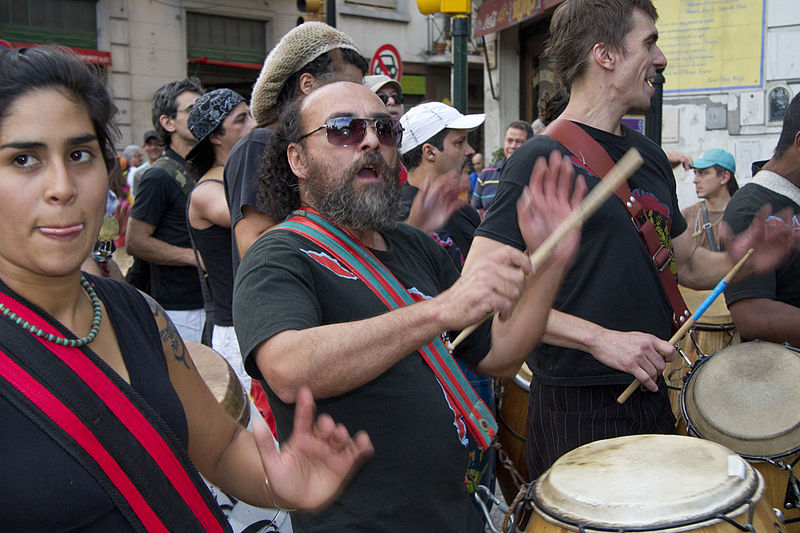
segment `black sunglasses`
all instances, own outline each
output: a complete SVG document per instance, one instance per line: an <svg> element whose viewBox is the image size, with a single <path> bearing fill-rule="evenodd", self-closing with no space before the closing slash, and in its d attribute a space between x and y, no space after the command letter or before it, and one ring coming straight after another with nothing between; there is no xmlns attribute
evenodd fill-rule
<svg viewBox="0 0 800 533"><path fill-rule="evenodd" d="M337 117L328 120L325 124L301 136L298 141L303 139L325 128L328 143L333 145L342 146L357 144L363 141L366 135L368 124L374 131L381 145L399 147L402 141L403 128L397 120L389 118L373 118Z"/></svg>
<svg viewBox="0 0 800 533"><path fill-rule="evenodd" d="M379 97L385 105L388 104L388 101L390 98L394 100L395 104L400 105L404 103L404 98L402 94L393 93L391 94L378 94Z"/></svg>

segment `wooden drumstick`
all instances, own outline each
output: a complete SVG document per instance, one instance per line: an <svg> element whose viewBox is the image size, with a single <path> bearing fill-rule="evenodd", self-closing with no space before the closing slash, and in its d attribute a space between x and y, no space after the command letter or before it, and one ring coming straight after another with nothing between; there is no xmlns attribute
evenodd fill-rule
<svg viewBox="0 0 800 533"><path fill-rule="evenodd" d="M726 287L736 275L754 251L751 247L747 252L715 287L712 291L698 307L694 313L679 329L669 340L669 343L674 345L681 340L694 323L699 319L706 310ZM635 379L616 400L620 404L624 403L641 384L639 380Z"/></svg>
<svg viewBox="0 0 800 533"><path fill-rule="evenodd" d="M643 160L636 148L631 148L593 189L589 192L581 203L530 256L531 264L535 270L545 262L553 252L560 241L569 232L586 221L619 187L629 177L641 166ZM449 345L451 351L493 314L488 314L479 322L463 329L459 335Z"/></svg>

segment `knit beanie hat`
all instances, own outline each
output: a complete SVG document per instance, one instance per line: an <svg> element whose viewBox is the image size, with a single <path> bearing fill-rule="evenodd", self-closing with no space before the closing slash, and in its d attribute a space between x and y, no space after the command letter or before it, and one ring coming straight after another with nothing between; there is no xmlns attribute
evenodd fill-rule
<svg viewBox="0 0 800 533"><path fill-rule="evenodd" d="M263 67L253 88L251 99L251 113L257 124L262 125L267 122L276 103L280 92L289 77L318 57L331 50L339 48L359 51L354 41L346 34L322 22L306 22L288 32L271 51L265 60Z"/></svg>

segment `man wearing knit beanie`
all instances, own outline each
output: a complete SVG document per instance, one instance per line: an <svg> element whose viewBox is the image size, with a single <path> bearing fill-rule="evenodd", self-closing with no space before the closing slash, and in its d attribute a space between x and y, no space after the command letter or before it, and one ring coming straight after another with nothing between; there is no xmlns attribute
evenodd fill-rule
<svg viewBox="0 0 800 533"><path fill-rule="evenodd" d="M360 83L368 67L367 61L359 52L353 40L342 32L320 22L307 22L285 34L267 57L252 92L250 109L258 127L239 141L229 155L224 172L227 199L231 214L234 274L244 253L259 236L276 223L259 208L257 200L258 187L257 182L262 155L272 133L270 129L283 108L295 99L303 97L318 87L334 81L349 81Z"/></svg>

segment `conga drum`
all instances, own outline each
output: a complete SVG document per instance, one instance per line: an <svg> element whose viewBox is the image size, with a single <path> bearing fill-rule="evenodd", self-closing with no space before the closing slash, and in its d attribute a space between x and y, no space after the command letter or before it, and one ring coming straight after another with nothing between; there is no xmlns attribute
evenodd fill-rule
<svg viewBox="0 0 800 533"><path fill-rule="evenodd" d="M247 394L235 373L224 357L210 347L193 341L183 341L187 348L202 378L217 400L233 418L239 422L242 426L247 427L250 419L250 406Z"/></svg>
<svg viewBox="0 0 800 533"><path fill-rule="evenodd" d="M514 379L503 379L503 395L499 397L498 414L498 430L497 437L498 441L515 468L523 478L525 482L530 481L524 455L524 450L528 432L528 411L530 384L532 373L524 362ZM506 467L498 460L497 471L497 479L506 502L511 503L518 492L517 484Z"/></svg>
<svg viewBox="0 0 800 533"><path fill-rule="evenodd" d="M741 342L741 338L736 329L722 295L720 294L696 322L689 332L680 342L680 347L691 363L695 363L699 357L711 355L728 346ZM685 422L682 417L680 405L680 393L685 377L689 371L686 361L679 356L667 364L663 374L669 389L669 394L671 406L681 433L685 433ZM694 290L679 285L680 291L690 312L694 313L709 294L711 290Z"/></svg>
<svg viewBox="0 0 800 533"><path fill-rule="evenodd" d="M800 513L794 504L788 509L784 504L791 491L787 493L790 467L800 453L800 352L787 346L758 341L754 341L726 348L699 362L693 368L682 390L681 403L690 434L722 444L746 458L763 474L767 485L765 500L787 520L786 531L800 532ZM800 476L800 467L794 465L794 477Z"/></svg>
<svg viewBox="0 0 800 533"><path fill-rule="evenodd" d="M690 437L673 435L635 435L592 442L571 451L561 457L532 486L531 497L536 513L527 531L538 533L585 531L699 531L717 533L743 531L727 519L756 532L780 531L781 525L775 514L763 500L764 480L756 470L739 456L720 444Z"/></svg>

